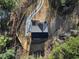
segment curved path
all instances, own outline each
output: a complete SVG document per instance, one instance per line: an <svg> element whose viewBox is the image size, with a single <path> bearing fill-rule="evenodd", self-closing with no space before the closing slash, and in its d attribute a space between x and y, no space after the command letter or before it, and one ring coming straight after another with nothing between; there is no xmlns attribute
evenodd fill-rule
<svg viewBox="0 0 79 59"><path fill-rule="evenodd" d="M34 16L40 11L44 3L44 0L39 0L38 3L37 8L36 6L36 10L35 8L34 11L28 16L26 20L25 31L25 36L29 36L29 35L31 31L32 26L32 22L31 21Z"/></svg>

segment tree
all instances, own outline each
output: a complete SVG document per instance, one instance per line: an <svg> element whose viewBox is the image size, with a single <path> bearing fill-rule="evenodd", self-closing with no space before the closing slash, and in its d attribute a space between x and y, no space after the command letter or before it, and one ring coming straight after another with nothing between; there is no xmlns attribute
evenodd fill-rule
<svg viewBox="0 0 79 59"><path fill-rule="evenodd" d="M19 0L0 0L0 5L1 5L3 9L7 9L10 10L14 9L14 8L17 4Z"/></svg>
<svg viewBox="0 0 79 59"><path fill-rule="evenodd" d="M79 57L79 37L74 37L76 38L72 37L68 39L69 40L64 43L52 49L52 53L50 55L49 59L78 59Z"/></svg>

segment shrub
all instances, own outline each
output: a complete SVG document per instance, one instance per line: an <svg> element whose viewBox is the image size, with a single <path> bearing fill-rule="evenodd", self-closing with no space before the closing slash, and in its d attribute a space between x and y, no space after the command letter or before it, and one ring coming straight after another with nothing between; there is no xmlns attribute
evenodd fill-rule
<svg viewBox="0 0 79 59"><path fill-rule="evenodd" d="M0 54L0 59L13 59L14 55L14 49L7 49L5 53Z"/></svg>
<svg viewBox="0 0 79 59"><path fill-rule="evenodd" d="M12 38L5 36L1 35L0 38L0 47L5 47L7 43L9 43L10 40L12 40Z"/></svg>
<svg viewBox="0 0 79 59"><path fill-rule="evenodd" d="M69 40L62 44L56 47L54 47L49 57L49 59L79 59L79 37L73 38L75 37L71 37L70 39L69 37Z"/></svg>
<svg viewBox="0 0 79 59"><path fill-rule="evenodd" d="M4 8L10 10L14 8L17 4L17 1L19 0L0 0L0 5Z"/></svg>
<svg viewBox="0 0 79 59"><path fill-rule="evenodd" d="M10 44L10 41L13 39L11 38L6 36L0 35L0 59L12 59L14 57L15 51L13 48L9 48L6 46L9 42Z"/></svg>

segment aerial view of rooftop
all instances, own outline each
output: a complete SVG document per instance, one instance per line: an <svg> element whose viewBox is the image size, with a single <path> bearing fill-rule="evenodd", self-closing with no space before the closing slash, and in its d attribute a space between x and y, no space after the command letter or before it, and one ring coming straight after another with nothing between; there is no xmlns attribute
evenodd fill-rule
<svg viewBox="0 0 79 59"><path fill-rule="evenodd" d="M79 0L0 0L0 59L79 59Z"/></svg>

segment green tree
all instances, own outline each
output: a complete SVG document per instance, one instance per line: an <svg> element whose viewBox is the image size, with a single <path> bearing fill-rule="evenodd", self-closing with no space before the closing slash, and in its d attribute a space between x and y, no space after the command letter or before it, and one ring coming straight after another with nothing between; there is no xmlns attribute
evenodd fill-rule
<svg viewBox="0 0 79 59"><path fill-rule="evenodd" d="M20 0L0 0L0 4L2 7L2 8L10 10L14 9L17 4L18 6L18 1Z"/></svg>
<svg viewBox="0 0 79 59"><path fill-rule="evenodd" d="M15 50L13 48L9 48L8 49L7 44L11 42L12 38L6 36L0 35L0 59L12 59L13 58L15 54Z"/></svg>
<svg viewBox="0 0 79 59"><path fill-rule="evenodd" d="M58 46L53 48L51 53L49 57L49 59L79 59L79 37L73 38L75 37L72 37L68 39L69 40L64 43Z"/></svg>

